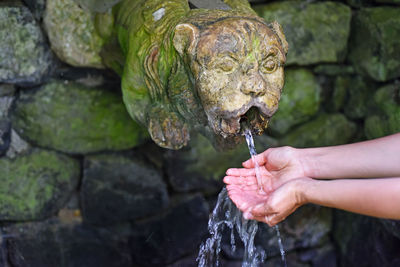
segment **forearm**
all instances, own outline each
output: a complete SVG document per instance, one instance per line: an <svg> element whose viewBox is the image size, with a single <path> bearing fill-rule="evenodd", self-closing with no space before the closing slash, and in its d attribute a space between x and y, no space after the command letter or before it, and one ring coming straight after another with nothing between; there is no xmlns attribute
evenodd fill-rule
<svg viewBox="0 0 400 267"><path fill-rule="evenodd" d="M400 177L395 178L367 179L359 180L353 179L333 180L327 181L311 179L306 179L298 187L299 198L303 202L300 204L311 203L323 206L335 208L357 213L377 217L392 219L400 219Z"/></svg>
<svg viewBox="0 0 400 267"><path fill-rule="evenodd" d="M301 149L297 149L298 156L302 162L306 176L322 179L351 178L395 177L400 176L400 133L390 136L368 141L345 145L328 147Z"/></svg>

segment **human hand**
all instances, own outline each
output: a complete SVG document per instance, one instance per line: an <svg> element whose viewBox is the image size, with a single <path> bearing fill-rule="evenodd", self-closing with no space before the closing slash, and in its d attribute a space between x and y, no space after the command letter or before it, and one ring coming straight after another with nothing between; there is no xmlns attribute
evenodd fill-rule
<svg viewBox="0 0 400 267"><path fill-rule="evenodd" d="M299 152L300 150L287 146L285 147L271 148L255 156L255 160L259 167L261 176L273 177L273 179L267 180L267 185L270 188L263 188L267 191L273 190L289 180L307 176ZM252 159L250 159L242 163L244 168L234 168L228 169L226 173L228 176L241 177L256 176L255 165Z"/></svg>
<svg viewBox="0 0 400 267"><path fill-rule="evenodd" d="M283 184L274 191L271 191L267 193L261 193L257 185L257 180L255 176L252 176L237 178L226 176L223 181L227 184L228 195L239 209L243 212L243 216L247 219L252 219L266 223L271 226L273 226L282 221L289 215L306 202L302 192L302 186L311 178L304 177L290 180L289 182ZM263 179L267 179L267 177L262 175Z"/></svg>

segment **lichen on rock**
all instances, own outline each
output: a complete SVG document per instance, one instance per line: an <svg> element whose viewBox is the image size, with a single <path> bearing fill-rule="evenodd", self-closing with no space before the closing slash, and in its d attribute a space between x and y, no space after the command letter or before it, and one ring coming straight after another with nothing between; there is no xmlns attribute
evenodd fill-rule
<svg viewBox="0 0 400 267"><path fill-rule="evenodd" d="M0 199L0 220L16 221L35 220L43 219L52 215L65 204L73 189L77 186L79 177L79 164L76 160L61 154L55 152L39 149L33 149L13 159L5 157L0 159Z"/></svg>
<svg viewBox="0 0 400 267"><path fill-rule="evenodd" d="M46 6L46 10L44 18L44 24L53 50L61 60L74 66L81 66L101 68L103 67L100 55L99 54L103 44L102 38L96 33L93 20L93 14L83 9L76 3L72 0L47 0Z"/></svg>
<svg viewBox="0 0 400 267"><path fill-rule="evenodd" d="M49 73L52 60L52 55L46 44L45 38L41 31L40 27L33 17L30 11L21 4L17 4L8 6L2 4L0 7L0 82L26 84L35 84L41 82L45 76Z"/></svg>

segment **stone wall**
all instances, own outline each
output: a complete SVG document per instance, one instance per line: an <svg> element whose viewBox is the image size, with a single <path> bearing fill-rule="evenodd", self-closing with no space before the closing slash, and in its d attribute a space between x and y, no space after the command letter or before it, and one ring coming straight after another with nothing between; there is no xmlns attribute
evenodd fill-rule
<svg viewBox="0 0 400 267"><path fill-rule="evenodd" d="M50 36L43 28L44 0L26 0L22 2L6 0L0 3L0 266L10 267L73 266L194 266L199 245L207 236L208 215L222 186L221 180L227 167L236 166L249 157L245 145L228 152L216 152L205 137L195 135L188 147L178 151L164 150L153 144L144 130L130 119L122 102L118 77L109 70L72 67L80 55L72 52L73 59L58 58L57 47L47 41L55 38L63 42L61 31ZM275 19L282 25L290 46L286 70L286 82L278 112L273 118L268 134L257 139L256 146L261 151L271 146L286 145L305 147L343 144L400 132L400 0L294 1L253 1L254 9L268 21ZM307 204L281 223L281 231L289 266L400 266L400 223L395 221L375 219ZM267 266L280 266L276 235L263 224L256 238L256 243L265 247L268 254ZM227 237L222 248L223 266L239 266L243 251L232 252ZM73 29L68 23L64 28L82 38L92 29ZM69 18L84 11L76 5L62 14ZM74 48L80 52L91 51L89 46ZM92 66L99 67L94 58ZM85 26L85 18L78 16Z"/></svg>

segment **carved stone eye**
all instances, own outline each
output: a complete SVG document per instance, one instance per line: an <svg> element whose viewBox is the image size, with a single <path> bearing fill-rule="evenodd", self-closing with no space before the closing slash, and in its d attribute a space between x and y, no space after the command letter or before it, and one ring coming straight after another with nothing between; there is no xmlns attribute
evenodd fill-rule
<svg viewBox="0 0 400 267"><path fill-rule="evenodd" d="M268 56L263 62L261 66L261 71L264 73L271 73L275 71L277 69L278 65L276 58L273 56Z"/></svg>
<svg viewBox="0 0 400 267"><path fill-rule="evenodd" d="M216 68L224 72L230 73L231 72L235 70L237 66L237 62L233 59L229 57L223 57L215 64L215 68Z"/></svg>

